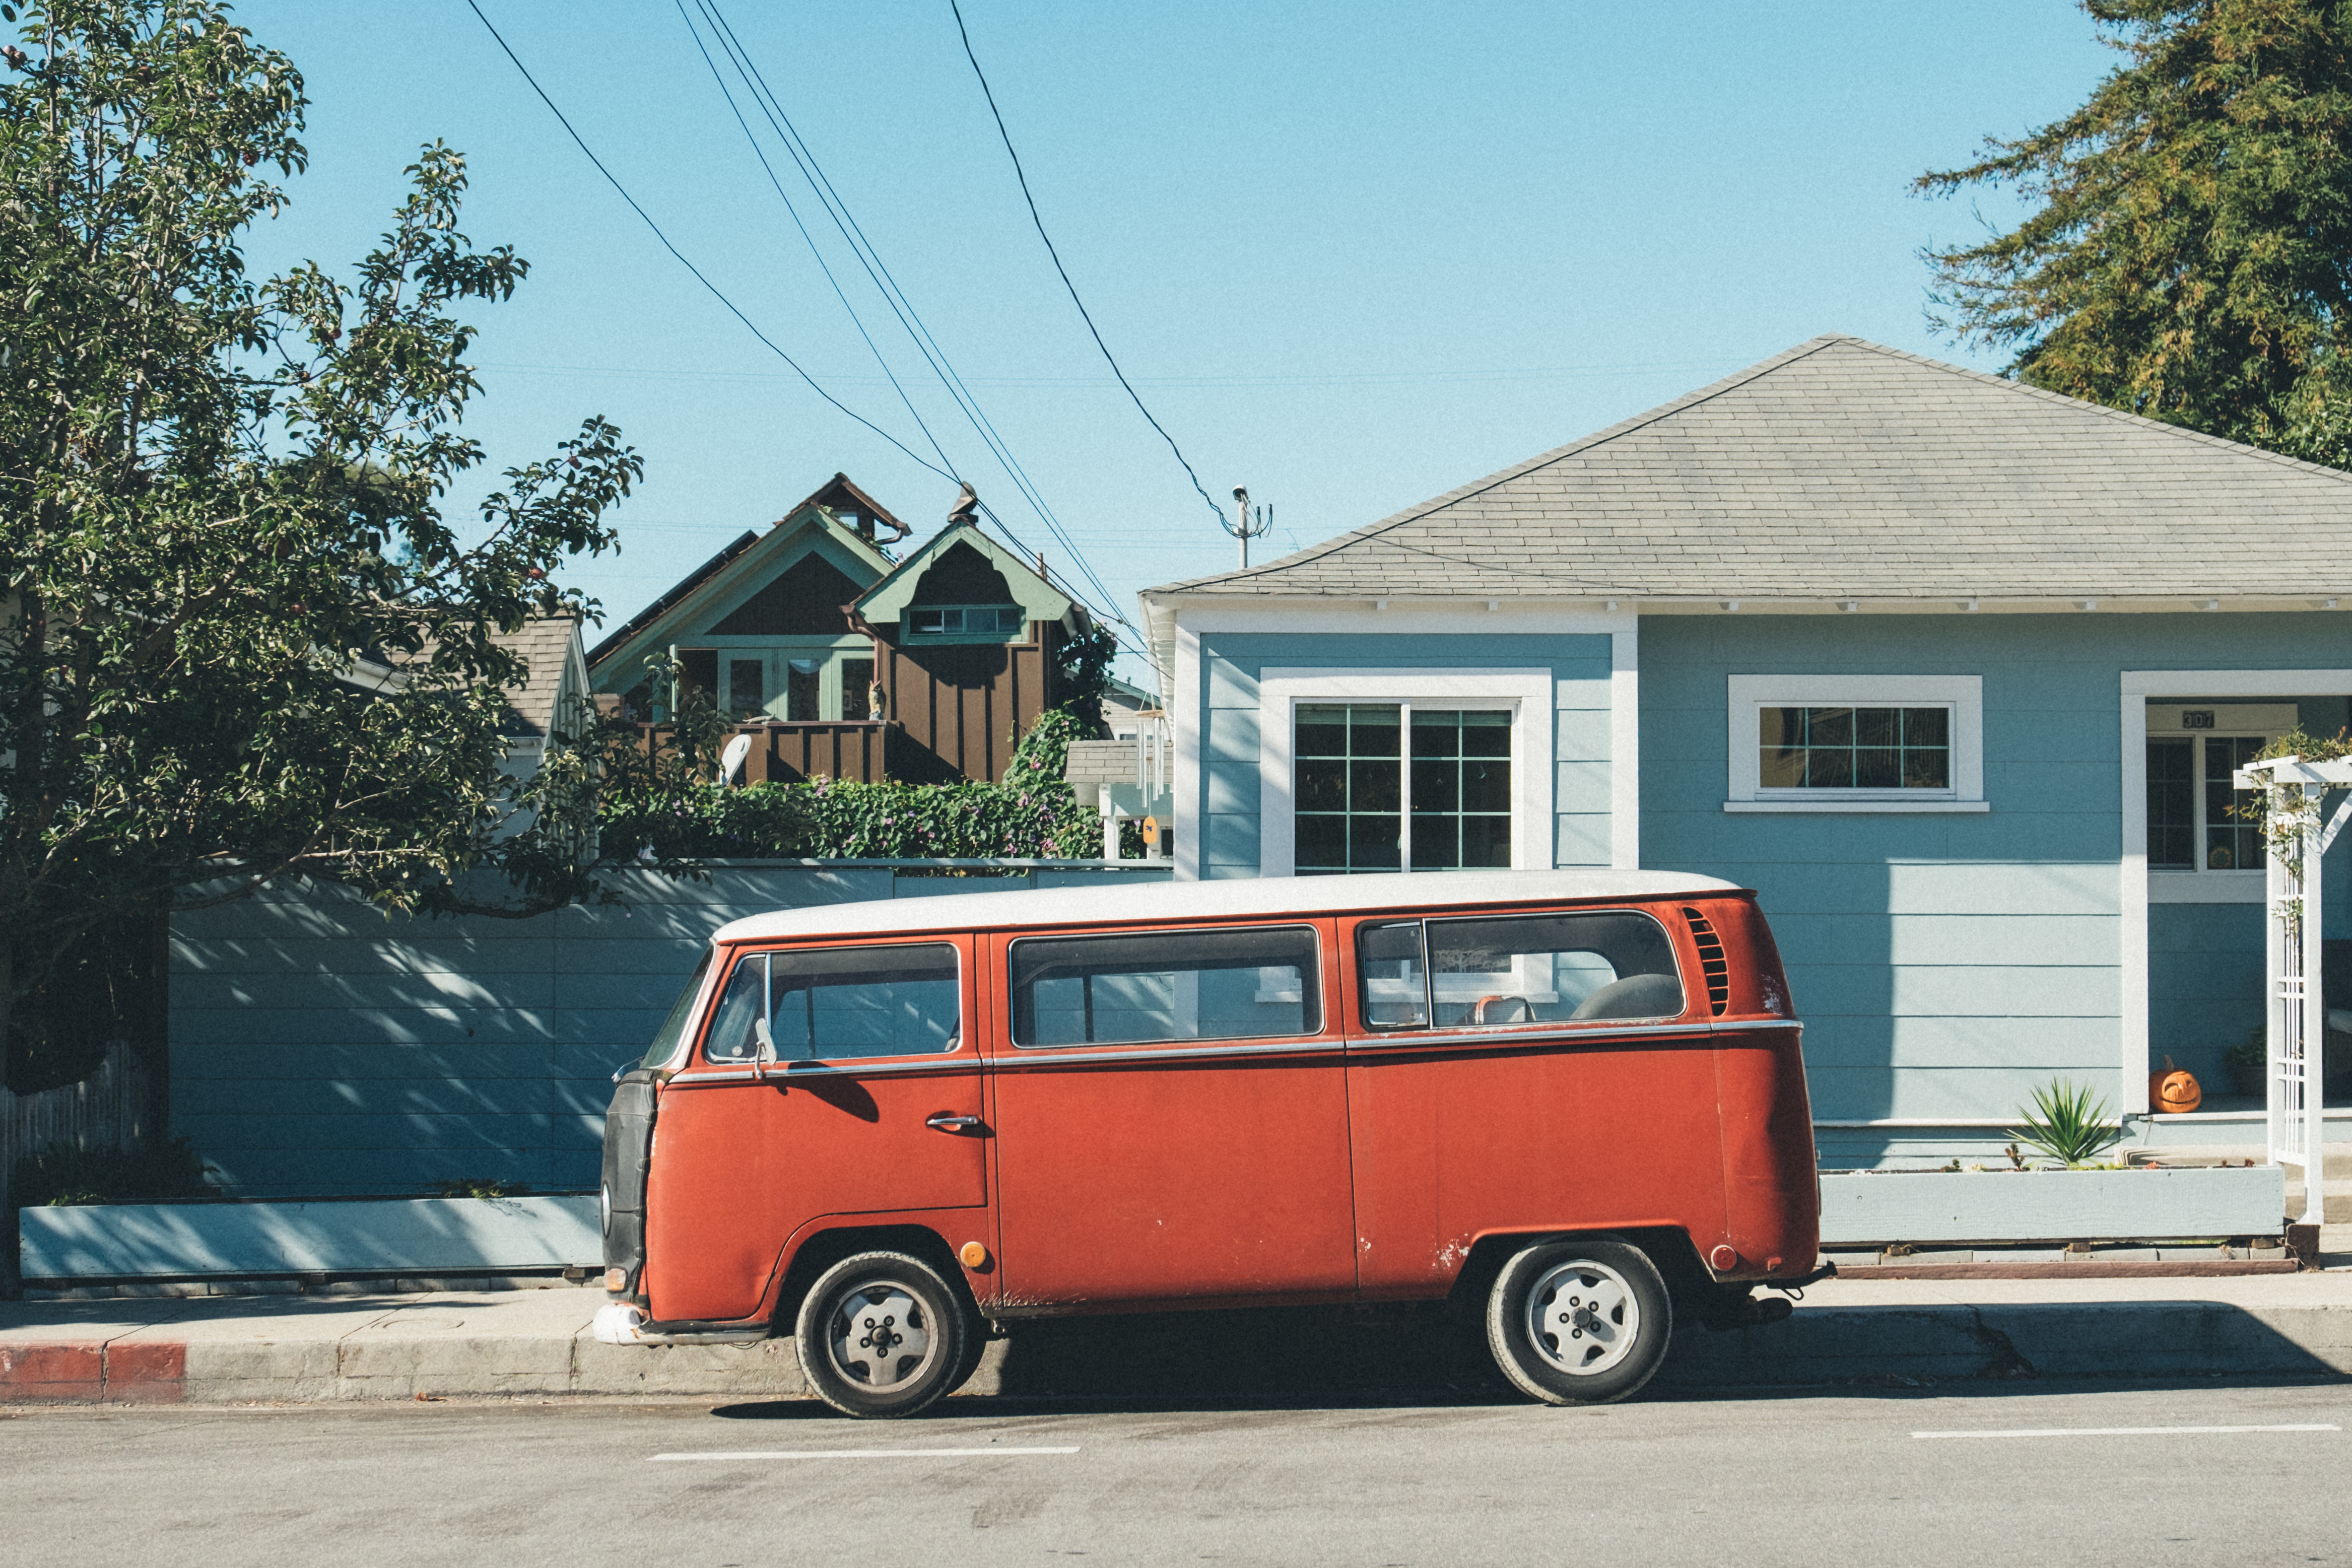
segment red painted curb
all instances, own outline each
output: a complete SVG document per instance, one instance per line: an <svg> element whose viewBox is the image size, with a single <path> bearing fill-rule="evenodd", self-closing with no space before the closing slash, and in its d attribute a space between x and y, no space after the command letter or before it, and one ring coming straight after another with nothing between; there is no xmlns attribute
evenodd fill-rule
<svg viewBox="0 0 2352 1568"><path fill-rule="evenodd" d="M183 1342L82 1342L51 1343L0 1343L0 1403L177 1403L184 1401L186 1346Z"/></svg>

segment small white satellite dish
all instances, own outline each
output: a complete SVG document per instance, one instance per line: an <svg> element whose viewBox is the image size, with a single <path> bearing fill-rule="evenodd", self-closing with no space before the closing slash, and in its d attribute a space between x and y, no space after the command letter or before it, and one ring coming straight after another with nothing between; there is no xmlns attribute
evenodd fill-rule
<svg viewBox="0 0 2352 1568"><path fill-rule="evenodd" d="M736 783L753 744L751 735L739 733L730 739L723 748L720 758L723 781Z"/></svg>

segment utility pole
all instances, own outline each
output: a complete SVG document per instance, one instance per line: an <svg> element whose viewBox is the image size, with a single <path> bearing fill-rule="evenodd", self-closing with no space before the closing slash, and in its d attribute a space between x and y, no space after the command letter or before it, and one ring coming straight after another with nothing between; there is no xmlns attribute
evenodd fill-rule
<svg viewBox="0 0 2352 1568"><path fill-rule="evenodd" d="M1271 530L1274 512L1270 505L1259 507L1253 517L1248 492L1245 487L1237 486L1233 492L1236 506L1237 520L1224 524L1226 531L1237 539L1239 546L1239 566L1245 570L1249 564L1249 542L1252 538L1263 537Z"/></svg>

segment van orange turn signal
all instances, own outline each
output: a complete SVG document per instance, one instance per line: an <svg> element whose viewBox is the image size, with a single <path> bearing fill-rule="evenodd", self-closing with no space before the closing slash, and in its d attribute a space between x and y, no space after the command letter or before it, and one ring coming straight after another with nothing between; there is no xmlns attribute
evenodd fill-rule
<svg viewBox="0 0 2352 1568"><path fill-rule="evenodd" d="M959 1255L961 1261L965 1268L975 1270L982 1268L990 1260L987 1248L981 1241L974 1240L963 1244Z"/></svg>

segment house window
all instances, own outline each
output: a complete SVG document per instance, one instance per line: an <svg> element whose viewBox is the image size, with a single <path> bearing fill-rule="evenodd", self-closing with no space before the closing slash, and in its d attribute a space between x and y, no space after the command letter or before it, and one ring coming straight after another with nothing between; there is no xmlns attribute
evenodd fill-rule
<svg viewBox="0 0 2352 1568"><path fill-rule="evenodd" d="M764 674L765 660L758 658L729 660L729 711L739 720L757 719L765 716Z"/></svg>
<svg viewBox="0 0 2352 1568"><path fill-rule="evenodd" d="M1512 865L1513 821L1511 745L1513 715L1507 710L1400 704L1302 704L1295 710L1294 868L1300 875L1352 872L1505 867Z"/></svg>
<svg viewBox="0 0 2352 1568"><path fill-rule="evenodd" d="M794 722L812 722L820 719L821 683L825 659L795 657L787 659L786 700L786 719Z"/></svg>
<svg viewBox="0 0 2352 1568"><path fill-rule="evenodd" d="M916 636L995 638L1021 635L1025 629L1025 612L1017 606L919 606L908 612L908 631Z"/></svg>
<svg viewBox="0 0 2352 1568"><path fill-rule="evenodd" d="M2231 775L2254 758L2272 737L2295 727L2297 710L2293 704L2189 705L2152 702L2147 706L2147 854L2150 871L2179 873L2234 872L2260 873L2264 868L2264 850L2259 825L2236 814L2251 803L2251 792L2233 789Z"/></svg>
<svg viewBox="0 0 2352 1568"><path fill-rule="evenodd" d="M1763 789L1858 789L1949 790L1951 709L1948 706L1765 706L1759 708L1759 782Z"/></svg>
<svg viewBox="0 0 2352 1568"><path fill-rule="evenodd" d="M1729 767L1727 811L1980 811L1988 809L1982 791L1981 679L1977 676L1733 676L1728 679Z"/></svg>

